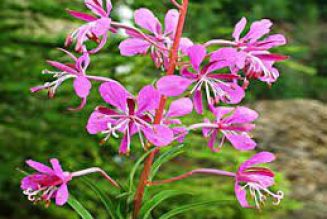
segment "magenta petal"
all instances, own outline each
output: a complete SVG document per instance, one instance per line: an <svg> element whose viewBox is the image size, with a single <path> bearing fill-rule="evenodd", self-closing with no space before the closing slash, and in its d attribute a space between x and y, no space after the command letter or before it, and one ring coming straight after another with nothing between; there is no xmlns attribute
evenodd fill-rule
<svg viewBox="0 0 327 219"><path fill-rule="evenodd" d="M164 33L165 35L169 35L173 37L174 37L177 26L178 21L179 17L179 13L178 10L174 9L172 9L168 11L165 17L165 29Z"/></svg>
<svg viewBox="0 0 327 219"><path fill-rule="evenodd" d="M78 72L76 70L64 64L54 61L47 61L48 64L60 70L61 71L73 74L76 74L77 76Z"/></svg>
<svg viewBox="0 0 327 219"><path fill-rule="evenodd" d="M203 106L202 97L202 93L201 89L197 89L194 93L193 100L194 103L194 107L195 111L199 114L203 114Z"/></svg>
<svg viewBox="0 0 327 219"><path fill-rule="evenodd" d="M248 168L258 164L273 162L271 161L275 160L275 155L269 152L260 152L254 155L249 159L241 164L240 168L240 172L241 171Z"/></svg>
<svg viewBox="0 0 327 219"><path fill-rule="evenodd" d="M94 111L91 115L88 121L86 128L89 134L96 134L108 129L108 123L110 123L114 122L114 120L109 118L105 115L97 111Z"/></svg>
<svg viewBox="0 0 327 219"><path fill-rule="evenodd" d="M243 133L241 134L225 134L226 137L237 150L243 151L252 150L256 147L256 143L247 135L249 134Z"/></svg>
<svg viewBox="0 0 327 219"><path fill-rule="evenodd" d="M254 43L255 42L263 36L269 33L270 31L271 26L273 25L271 21L267 19L263 19L255 22L251 24L250 31L249 31L244 38L244 40L250 40L250 43Z"/></svg>
<svg viewBox="0 0 327 219"><path fill-rule="evenodd" d="M257 54L259 55L255 55L255 56L264 61L273 62L278 62L283 61L288 59L290 57L286 56L277 54Z"/></svg>
<svg viewBox="0 0 327 219"><path fill-rule="evenodd" d="M56 193L56 205L61 206L63 205L68 201L69 195L67 184L62 184L59 188Z"/></svg>
<svg viewBox="0 0 327 219"><path fill-rule="evenodd" d="M54 171L56 175L62 179L64 179L63 171L61 166L58 160L59 159L52 158L54 159L50 159L50 162Z"/></svg>
<svg viewBox="0 0 327 219"><path fill-rule="evenodd" d="M81 98L85 98L89 95L92 85L90 81L85 77L84 76L80 76L75 79L73 84L75 92L76 92L77 96L79 96Z"/></svg>
<svg viewBox="0 0 327 219"><path fill-rule="evenodd" d="M188 48L187 52L190 59L191 63L194 69L198 71L200 66L204 59L206 55L206 50L204 46L200 45L195 45Z"/></svg>
<svg viewBox="0 0 327 219"><path fill-rule="evenodd" d="M99 90L102 97L106 102L116 107L117 107L124 112L126 112L127 108L127 98L130 97L131 97L131 95L122 85L117 82L105 82L100 86Z"/></svg>
<svg viewBox="0 0 327 219"><path fill-rule="evenodd" d="M209 136L209 132L213 129L211 128L203 128L202 131L204 137L208 137ZM210 120L206 118L204 119L204 123L211 124Z"/></svg>
<svg viewBox="0 0 327 219"><path fill-rule="evenodd" d="M150 10L145 8L141 8L141 9L136 10L134 14L135 22L136 24L145 29L155 34L161 34L161 25L159 21Z"/></svg>
<svg viewBox="0 0 327 219"><path fill-rule="evenodd" d="M157 87L160 93L167 96L178 96L182 94L193 82L193 80L190 80L180 76L170 75L172 76L165 76L160 79L157 83Z"/></svg>
<svg viewBox="0 0 327 219"><path fill-rule="evenodd" d="M119 47L121 55L126 56L133 56L139 54L146 54L151 45L150 43L142 39L136 38L129 38L120 43Z"/></svg>
<svg viewBox="0 0 327 219"><path fill-rule="evenodd" d="M67 12L71 15L76 18L87 22L91 22L96 20L97 18L91 15L85 13L72 10L67 10Z"/></svg>
<svg viewBox="0 0 327 219"><path fill-rule="evenodd" d="M258 114L257 112L253 110L246 107L236 107L236 108L232 115L224 120L225 123L250 123L257 119L259 115Z"/></svg>
<svg viewBox="0 0 327 219"><path fill-rule="evenodd" d="M143 112L157 109L158 105L159 105L160 95L158 91L151 85L150 85L143 87L139 94L137 98L138 107L137 114L142 114Z"/></svg>
<svg viewBox="0 0 327 219"><path fill-rule="evenodd" d="M230 107L220 107L214 108L216 107L210 107L210 109L215 116L216 116L216 120L218 120L218 121L222 119L222 118L228 114L233 111L234 108Z"/></svg>
<svg viewBox="0 0 327 219"><path fill-rule="evenodd" d="M247 21L245 17L241 17L243 18L236 24L233 34L234 35L232 35L235 40L235 41L239 41L241 33L242 33L246 25Z"/></svg>
<svg viewBox="0 0 327 219"><path fill-rule="evenodd" d="M179 143L183 143L185 138L188 133L188 130L184 127L176 127L172 128L173 133L176 139Z"/></svg>
<svg viewBox="0 0 327 219"><path fill-rule="evenodd" d="M234 186L235 192L235 194L237 199L242 207L247 208L251 207L250 206L247 201L246 198L246 190L244 189L239 185L238 184L237 180L235 183L235 188Z"/></svg>
<svg viewBox="0 0 327 219"><path fill-rule="evenodd" d="M267 50L272 48L275 47L279 46L284 45L287 43L287 40L284 35L280 34L274 34L269 36L265 39L264 40L259 42L257 45L258 46L263 49L265 49Z"/></svg>
<svg viewBox="0 0 327 219"><path fill-rule="evenodd" d="M225 103L233 104L237 104L241 102L245 96L245 92L244 89L235 83L221 83L216 85L220 87L221 91L222 90L227 94L227 98L223 97L222 100Z"/></svg>
<svg viewBox="0 0 327 219"><path fill-rule="evenodd" d="M96 25L93 27L92 28L92 33L96 35L98 37L102 36L103 35L107 32L109 31L111 23L111 19L109 18L101 18L96 21Z"/></svg>
<svg viewBox="0 0 327 219"><path fill-rule="evenodd" d="M121 154L125 154L129 153L130 147L130 134L128 129L124 135L119 148L119 153Z"/></svg>
<svg viewBox="0 0 327 219"><path fill-rule="evenodd" d="M27 165L41 173L52 174L53 174L54 171L49 167L39 162L38 162L31 160L27 160L26 163Z"/></svg>
<svg viewBox="0 0 327 219"><path fill-rule="evenodd" d="M165 116L168 117L177 117L186 115L191 113L193 109L193 105L192 102L189 98L182 98L177 100L176 100L171 103L167 113Z"/></svg>
<svg viewBox="0 0 327 219"><path fill-rule="evenodd" d="M188 38L181 38L180 44L179 47L179 51L180 49L182 53L186 55L187 54L187 50L192 46L195 44Z"/></svg>
<svg viewBox="0 0 327 219"><path fill-rule="evenodd" d="M159 147L168 145L173 141L174 135L172 130L167 127L163 125L153 125L153 127L143 127L142 130L146 138L154 145Z"/></svg>
<svg viewBox="0 0 327 219"><path fill-rule="evenodd" d="M97 0L85 0L85 5L95 14L101 17L106 17L107 15L107 14L102 7L102 0L100 2ZM93 2L96 1L97 3Z"/></svg>
<svg viewBox="0 0 327 219"><path fill-rule="evenodd" d="M215 129L210 136L208 143L208 147L214 152L215 152L219 151L215 149L215 145L217 140L218 132L218 131L219 130Z"/></svg>

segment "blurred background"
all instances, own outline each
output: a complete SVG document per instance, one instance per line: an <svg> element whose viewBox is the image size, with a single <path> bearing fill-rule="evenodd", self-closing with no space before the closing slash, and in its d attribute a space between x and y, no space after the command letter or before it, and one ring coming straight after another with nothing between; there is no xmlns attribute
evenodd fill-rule
<svg viewBox="0 0 327 219"><path fill-rule="evenodd" d="M291 56L289 60L278 65L281 75L280 80L269 89L264 83L252 83L244 104L258 110L261 115L254 136L259 143L257 151L268 150L277 154L278 160L271 166L277 172L277 187L285 192L286 197L277 208L269 204L261 212L257 211L240 209L236 203L222 206L216 205L209 206L206 210L195 210L175 218L202 218L206 219L225 218L230 219L271 218L324 219L327 214L327 79L327 0L191 0L185 35L194 41L202 43L212 38L223 38L230 39L234 24L244 15L251 21L268 17L274 21L273 32L283 33L288 37L289 44L274 51ZM79 100L73 95L71 83L66 83L60 87L54 100L48 100L46 93L30 94L29 88L49 80L40 72L47 67L45 60L50 59L65 61L65 57L54 48L62 47L66 35L80 24L65 13L64 9L85 10L81 0L1 0L0 9L0 38L1 42L0 53L0 114L0 219L32 218L79 218L68 206L60 208L53 205L48 208L30 204L19 189L20 180L23 176L17 168L27 169L23 161L30 158L46 163L50 157L59 157L65 170L77 170L93 165L102 167L114 177L122 180L126 179L133 163L143 151L138 144L132 146L132 155L126 158L117 156L117 143L112 138L107 145L99 146L100 136L91 136L86 133L85 126L89 115L96 106L103 103L99 97L96 84L89 99L89 104L82 112L72 113L65 110L69 106L79 105ZM111 36L108 44L102 52L93 57L88 72L94 75L102 75L111 77L125 84L131 92L136 92L144 85L152 82L161 73L153 65L149 57L124 58L119 55L118 44L122 39L117 36ZM236 170L238 164L254 153L240 153L226 145L220 154L211 154L199 131L187 137L184 148L184 153L161 169L158 178L164 178L182 173L195 167L222 168L229 170ZM169 185L174 189L184 189L193 193L195 198L206 200L212 199L235 200L232 181L215 177L196 177ZM114 9L112 17L116 20L131 23L133 10L142 7L149 7L162 20L165 13L172 6L168 0L157 1L145 0L113 0ZM70 185L70 192L98 218L107 218L97 197L81 181L75 180ZM154 210L154 218L164 212L193 199L182 197L170 200ZM91 177L104 190L110 192L111 188L100 177ZM201 117L191 116L189 123Z"/></svg>

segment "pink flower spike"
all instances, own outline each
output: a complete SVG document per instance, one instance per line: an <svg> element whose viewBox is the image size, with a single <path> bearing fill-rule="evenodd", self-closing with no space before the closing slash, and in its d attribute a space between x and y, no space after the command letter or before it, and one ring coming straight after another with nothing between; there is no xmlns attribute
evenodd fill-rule
<svg viewBox="0 0 327 219"><path fill-rule="evenodd" d="M256 165L273 161L275 157L272 153L266 152L260 152L252 157L248 160L241 164L239 169L236 174L235 181L235 193L238 200L242 207L249 208L251 207L247 200L246 193L246 189L249 188L250 194L254 199L255 203L255 207L259 209L261 205L263 205L266 200L266 196L271 196L274 200L273 204L278 205L284 196L283 192L281 191L274 193L267 188L270 187L274 184L274 173L269 169L265 167L258 167L254 165Z"/></svg>
<svg viewBox="0 0 327 219"><path fill-rule="evenodd" d="M61 167L57 159L51 159L52 168L48 167L43 164L30 160L26 161L27 164L39 172L27 176L22 179L21 184L21 188L26 196L27 195L29 200L36 203L37 202L44 201L49 206L51 198L56 200L56 205L60 206L65 204L68 200L69 195L67 187L68 182L72 180L72 174L68 172L64 172Z"/></svg>

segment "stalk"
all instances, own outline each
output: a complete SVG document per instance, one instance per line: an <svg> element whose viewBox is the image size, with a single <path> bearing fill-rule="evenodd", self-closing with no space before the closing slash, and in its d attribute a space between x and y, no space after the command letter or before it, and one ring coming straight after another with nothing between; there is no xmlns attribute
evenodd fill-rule
<svg viewBox="0 0 327 219"><path fill-rule="evenodd" d="M150 153L144 162L144 167L140 177L139 183L137 187L136 193L134 199L134 204L133 219L137 219L140 208L141 208L144 195L145 188L148 184L148 180L153 162L155 156L159 149L157 148ZM180 42L182 35L188 7L189 0L184 0L183 3L179 9L180 16L179 17L177 28L172 48L169 55L169 66L166 75L173 75L175 70L178 58L178 51ZM154 124L160 124L162 119L167 99L165 96L161 96L160 103L155 115Z"/></svg>

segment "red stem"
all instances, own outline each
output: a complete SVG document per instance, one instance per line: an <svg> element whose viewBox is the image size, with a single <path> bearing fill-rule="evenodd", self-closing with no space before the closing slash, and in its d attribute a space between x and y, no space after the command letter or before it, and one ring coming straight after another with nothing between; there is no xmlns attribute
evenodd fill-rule
<svg viewBox="0 0 327 219"><path fill-rule="evenodd" d="M145 187L148 185L148 181L150 173L154 158L159 149L157 148L151 152L144 162L144 167L140 177L139 184L138 184L134 200L134 206L133 219L137 219L139 211L141 207L144 194ZM178 51L180 42L182 35L188 7L188 0L183 0L183 4L179 10L180 15L179 18L176 33L174 40L173 46L170 52L169 57L169 66L166 75L173 75L175 70L178 58ZM155 115L154 124L160 124L162 118L166 103L167 97L161 95L160 103Z"/></svg>

